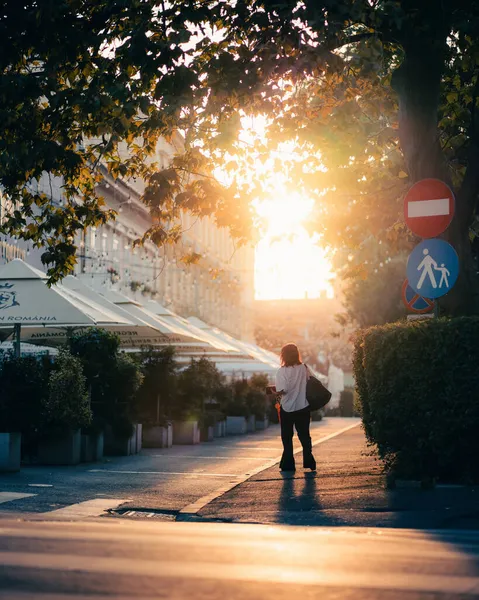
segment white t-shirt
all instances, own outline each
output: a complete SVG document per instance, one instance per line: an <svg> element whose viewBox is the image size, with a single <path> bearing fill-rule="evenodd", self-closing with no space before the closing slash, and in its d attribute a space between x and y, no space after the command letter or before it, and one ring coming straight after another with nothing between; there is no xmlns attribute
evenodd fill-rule
<svg viewBox="0 0 479 600"><path fill-rule="evenodd" d="M308 371L304 364L285 367L281 367L276 374L276 390L279 392L283 390L284 394L281 399L281 407L287 412L292 412L304 409L309 405L306 399L306 385L308 377Z"/></svg>

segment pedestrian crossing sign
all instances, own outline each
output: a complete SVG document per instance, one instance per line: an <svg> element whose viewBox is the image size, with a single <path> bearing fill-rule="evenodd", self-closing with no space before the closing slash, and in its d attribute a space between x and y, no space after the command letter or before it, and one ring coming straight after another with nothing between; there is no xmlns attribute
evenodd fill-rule
<svg viewBox="0 0 479 600"><path fill-rule="evenodd" d="M441 297L449 292L456 282L459 272L459 261L457 253L450 244L440 239L429 239L418 244L410 254L407 265L407 276L409 284L416 293L423 297L432 299Z"/></svg>

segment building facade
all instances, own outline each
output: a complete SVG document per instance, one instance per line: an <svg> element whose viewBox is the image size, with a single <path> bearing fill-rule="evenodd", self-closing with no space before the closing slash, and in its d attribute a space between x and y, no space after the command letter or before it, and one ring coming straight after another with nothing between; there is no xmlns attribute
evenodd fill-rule
<svg viewBox="0 0 479 600"><path fill-rule="evenodd" d="M75 274L97 290L104 286L115 289L141 302L153 298L171 310L185 317L195 316L244 340L253 340L254 262L253 246L236 249L227 229L217 227L212 218L198 218L186 213L182 215L182 234L179 243L159 248L150 242L141 247L133 244L151 225L150 213L140 200L144 187L143 181L116 181L106 173L99 190L108 207L117 212L117 218L98 228L90 228L79 235L76 241L78 252ZM0 263L19 256L37 268L41 268L40 252L21 242L16 244L9 240L0 241L6 247L0 246ZM170 143L162 139L157 152L157 159L162 169L168 165L182 141L179 137ZM41 189L44 185L47 191L53 190L55 203L61 204L61 181L57 179L52 187L49 179L38 183ZM198 263L187 265L181 259L192 251L201 256Z"/></svg>

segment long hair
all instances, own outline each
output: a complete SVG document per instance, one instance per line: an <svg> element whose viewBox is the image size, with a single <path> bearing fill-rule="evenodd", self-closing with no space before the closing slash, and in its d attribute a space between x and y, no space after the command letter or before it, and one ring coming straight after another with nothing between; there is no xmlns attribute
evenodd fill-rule
<svg viewBox="0 0 479 600"><path fill-rule="evenodd" d="M296 344L292 343L288 343L282 347L280 355L281 366L286 367L298 365L302 364L302 362L299 350Z"/></svg>

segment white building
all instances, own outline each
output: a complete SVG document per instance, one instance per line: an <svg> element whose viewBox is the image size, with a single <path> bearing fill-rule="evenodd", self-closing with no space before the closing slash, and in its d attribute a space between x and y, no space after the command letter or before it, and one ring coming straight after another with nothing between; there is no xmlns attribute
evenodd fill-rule
<svg viewBox="0 0 479 600"><path fill-rule="evenodd" d="M252 246L236 249L227 229L217 227L211 218L198 218L186 213L182 217L183 234L178 245L159 248L150 242L141 247L134 247L133 243L151 226L151 220L148 210L140 200L144 187L141 181L116 181L105 172L105 179L99 190L107 205L118 213L116 220L98 228L90 228L77 238L78 258L75 273L96 289L106 285L138 300L154 298L171 310L185 317L195 316L230 333L234 336L246 340L253 340L254 251ZM24 243L13 244L9 241L0 242L8 245L4 261L0 255L0 264L16 256L23 258L38 268L42 268L39 251L33 251ZM166 167L182 142L179 135L171 144L163 140L158 147L157 159L161 167ZM56 179L52 188L46 177L40 184L48 194L52 189L57 202L61 204L61 181ZM202 256L197 265L185 265L180 259L192 251Z"/></svg>

